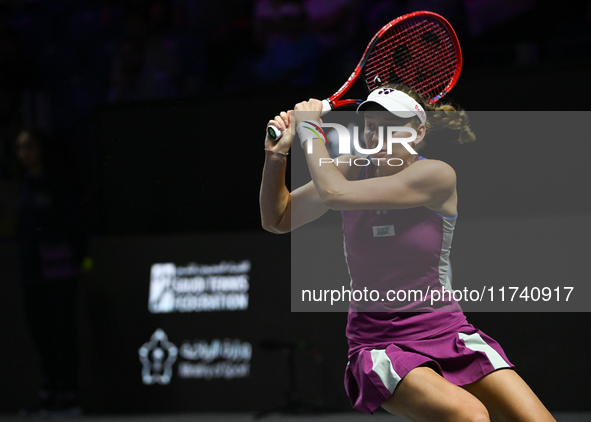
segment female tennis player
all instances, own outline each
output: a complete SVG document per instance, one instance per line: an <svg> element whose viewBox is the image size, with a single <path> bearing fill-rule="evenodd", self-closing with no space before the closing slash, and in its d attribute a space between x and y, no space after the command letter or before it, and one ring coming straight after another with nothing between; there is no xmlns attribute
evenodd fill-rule
<svg viewBox="0 0 591 422"><path fill-rule="evenodd" d="M444 127L460 130L460 142L473 141L474 136L468 125L466 114L446 104L435 108L410 89L399 85L387 85L372 92L357 111L364 111L365 127L364 131L367 147L379 151L369 155L366 166L350 165L348 160L360 157L342 157L337 164L326 164L330 160L320 128L317 137L301 142L305 149L312 142L312 152L305 155L313 181L290 193L285 184L286 157L291 146L294 130L305 119L304 125L317 129L322 103L314 99L298 103L292 111L282 112L269 122L286 132L276 144L267 136L265 143L266 157L260 193L262 227L273 233L286 233L318 218L330 209L342 212L345 254L353 289L361 290L366 287L380 291L412 289L451 289L449 271L449 253L457 212L456 173L447 163L414 155L401 143L393 143L389 153L385 142L378 150L380 127L405 126L416 130L416 139L408 143L415 151L423 145L426 131ZM433 305L425 298L402 304L398 309L383 313L384 307L371 309L364 304L351 302L346 332L349 346L349 361L345 374L345 388L354 408L371 414L379 407L414 421L556 421L517 373L497 342L468 323L458 303L448 294L447 300L440 300ZM407 133L398 130L393 137L406 137ZM302 132L300 139L308 139Z"/></svg>

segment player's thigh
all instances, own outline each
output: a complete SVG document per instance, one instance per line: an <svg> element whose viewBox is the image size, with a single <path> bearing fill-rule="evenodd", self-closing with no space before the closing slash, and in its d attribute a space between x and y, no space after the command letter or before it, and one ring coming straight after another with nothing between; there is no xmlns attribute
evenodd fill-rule
<svg viewBox="0 0 591 422"><path fill-rule="evenodd" d="M555 422L555 420L549 412L521 377L513 369L501 369L487 375L474 383L462 387L476 397L487 407L492 421L546 422Z"/></svg>
<svg viewBox="0 0 591 422"><path fill-rule="evenodd" d="M382 406L388 412L406 417L412 421L421 422L425 421L442 422L450 421L457 422L489 422L488 413L484 405L475 397L465 390L447 381L431 368L422 366L412 370L401 380L393 394Z"/></svg>

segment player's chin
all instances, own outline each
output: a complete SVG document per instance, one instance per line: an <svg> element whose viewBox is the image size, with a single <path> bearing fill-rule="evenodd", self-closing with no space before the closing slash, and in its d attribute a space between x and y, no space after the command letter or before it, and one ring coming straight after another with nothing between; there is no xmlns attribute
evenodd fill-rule
<svg viewBox="0 0 591 422"><path fill-rule="evenodd" d="M376 154L370 154L369 157L374 165L379 166L389 166L398 167L404 164L404 160L399 157L389 154L385 152L381 152Z"/></svg>
<svg viewBox="0 0 591 422"><path fill-rule="evenodd" d="M388 152L382 151L377 153L369 155L370 159L376 164L376 161L385 160L389 159L387 158L392 158L391 156L386 153Z"/></svg>

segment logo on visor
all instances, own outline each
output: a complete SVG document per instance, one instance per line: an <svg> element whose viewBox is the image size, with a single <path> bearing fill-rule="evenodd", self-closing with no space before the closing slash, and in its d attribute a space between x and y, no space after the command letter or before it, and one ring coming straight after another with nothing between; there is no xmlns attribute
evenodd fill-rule
<svg viewBox="0 0 591 422"><path fill-rule="evenodd" d="M383 89L381 89L378 93L378 95L382 95L382 94L386 95L391 93L392 92L396 91L395 89L385 88Z"/></svg>
<svg viewBox="0 0 591 422"><path fill-rule="evenodd" d="M415 110L420 114L423 120L426 120L425 112L424 111L417 103L415 106Z"/></svg>

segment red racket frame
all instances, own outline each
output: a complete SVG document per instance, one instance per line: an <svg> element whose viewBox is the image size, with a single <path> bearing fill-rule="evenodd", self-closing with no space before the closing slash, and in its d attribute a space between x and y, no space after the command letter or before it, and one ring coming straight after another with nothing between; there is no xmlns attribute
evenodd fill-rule
<svg viewBox="0 0 591 422"><path fill-rule="evenodd" d="M357 80L366 66L367 62L377 43L381 40L385 33L397 25L400 26L405 22L420 17L428 17L443 24L449 35L455 51L456 57L456 64L453 76L442 91L438 94L425 99L431 103L435 103L450 91L456 83L461 72L462 64L462 55L460 45L454 30L447 20L441 16L435 13L426 11L416 11L402 16L390 22L378 31L367 46L362 58L351 75L340 89L327 99L333 109L355 104L359 104L362 100L350 99L340 99ZM367 87L371 90L369 83L365 81ZM415 87L407 85L411 89L415 90ZM387 84L387 80L382 82Z"/></svg>

